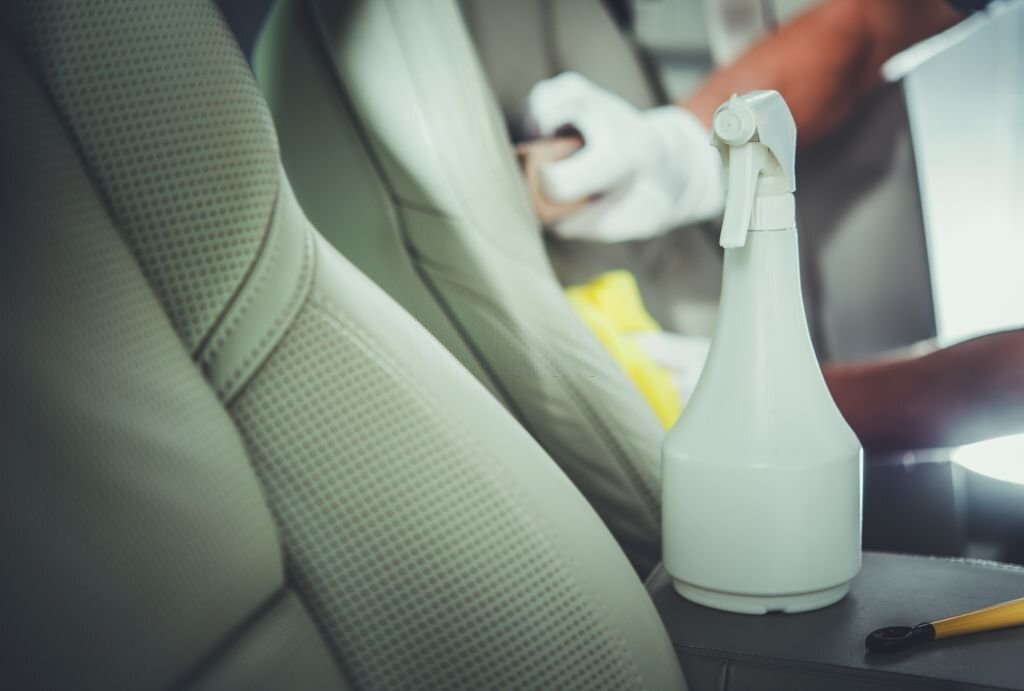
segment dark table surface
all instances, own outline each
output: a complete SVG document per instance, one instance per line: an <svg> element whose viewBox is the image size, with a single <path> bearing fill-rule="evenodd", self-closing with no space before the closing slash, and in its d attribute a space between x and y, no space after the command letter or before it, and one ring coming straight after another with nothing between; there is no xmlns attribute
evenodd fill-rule
<svg viewBox="0 0 1024 691"><path fill-rule="evenodd" d="M740 615L711 609L688 602L674 592L669 576L659 569L648 581L649 590L685 668L689 668L688 659L719 660L718 677L728 676L730 666L754 666L770 673L764 679L779 678L773 667L785 669L788 686L804 672L815 679L808 688L820 685L825 677L863 681L863 688L914 688L918 687L1024 689L1024 627L937 641L897 654L868 653L863 645L866 634L879 627L893 625L914 625L1024 596L1024 568L990 562L865 552L862 570L851 586L850 595L831 607L803 614ZM774 688L773 683L728 683L719 678L716 688ZM747 679L757 676L747 668Z"/></svg>

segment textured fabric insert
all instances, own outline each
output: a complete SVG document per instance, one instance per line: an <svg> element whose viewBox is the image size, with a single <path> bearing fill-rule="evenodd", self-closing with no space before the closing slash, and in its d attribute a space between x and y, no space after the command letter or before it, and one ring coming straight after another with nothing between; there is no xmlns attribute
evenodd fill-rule
<svg viewBox="0 0 1024 691"><path fill-rule="evenodd" d="M0 4L0 19L41 77L77 141L120 230L124 233L147 278L162 301L178 333L194 349L225 306L256 256L270 215L278 180L278 157L271 119L247 64L214 6L201 0L147 1L131 0L14 0Z"/></svg>
<svg viewBox="0 0 1024 691"><path fill-rule="evenodd" d="M307 598L309 607L361 688L636 687L640 675L613 629L565 566L563 558L544 537L546 530L532 520L472 441L473 434L445 416L441 403L415 391L409 380L416 377L388 360L373 343L316 294L268 362L232 407L281 525L289 574Z"/></svg>

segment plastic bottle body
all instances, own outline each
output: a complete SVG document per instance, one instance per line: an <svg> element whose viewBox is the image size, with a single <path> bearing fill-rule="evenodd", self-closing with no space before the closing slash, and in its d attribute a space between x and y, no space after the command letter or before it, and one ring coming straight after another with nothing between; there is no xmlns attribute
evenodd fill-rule
<svg viewBox="0 0 1024 691"><path fill-rule="evenodd" d="M858 441L837 409L825 385L809 337L800 289L796 228L750 232L744 247L727 250L719 319L707 364L688 407L663 445L663 485L664 563L682 596L706 605L739 612L804 611L824 606L842 598L860 566L862 452Z"/></svg>

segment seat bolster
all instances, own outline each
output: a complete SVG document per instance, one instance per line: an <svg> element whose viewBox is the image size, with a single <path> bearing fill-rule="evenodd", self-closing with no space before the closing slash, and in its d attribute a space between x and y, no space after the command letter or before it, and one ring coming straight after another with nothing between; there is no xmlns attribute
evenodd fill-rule
<svg viewBox="0 0 1024 691"><path fill-rule="evenodd" d="M0 235L0 393L0 545L0 687L14 689L166 689L205 661L284 585L284 569L274 524L235 427L200 372L118 226L66 126L36 75L0 32L0 209L4 213Z"/></svg>
<svg viewBox="0 0 1024 691"><path fill-rule="evenodd" d="M314 235L315 271L311 293L275 350L230 405L279 523L291 580L355 684L364 687L566 685L665 688L683 688L683 678L655 610L622 551L575 487L509 413L422 327L306 224L292 231Z"/></svg>
<svg viewBox="0 0 1024 691"><path fill-rule="evenodd" d="M286 176L282 170L279 192L264 243L251 271L238 289L226 312L196 357L221 400L229 402L270 353L296 315L310 289L313 272L312 234L291 232L289 227L305 221Z"/></svg>

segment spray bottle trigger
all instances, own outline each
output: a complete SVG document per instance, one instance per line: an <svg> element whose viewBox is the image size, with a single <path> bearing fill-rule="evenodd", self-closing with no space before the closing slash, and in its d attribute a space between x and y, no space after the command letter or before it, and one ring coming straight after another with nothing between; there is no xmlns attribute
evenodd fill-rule
<svg viewBox="0 0 1024 691"><path fill-rule="evenodd" d="M769 161L763 146L755 141L727 148L727 165L728 173L727 190L720 244L723 248L736 248L744 246L751 219L757 182L760 174L767 166Z"/></svg>

